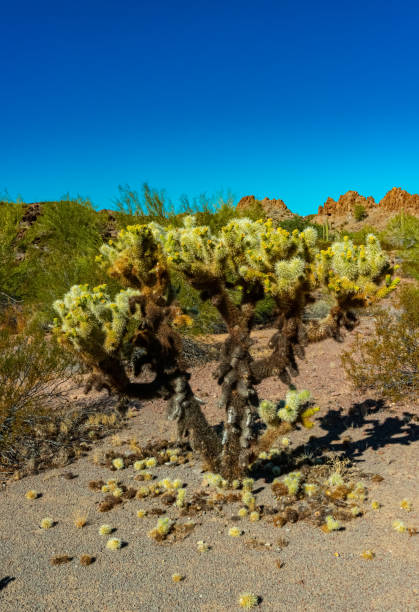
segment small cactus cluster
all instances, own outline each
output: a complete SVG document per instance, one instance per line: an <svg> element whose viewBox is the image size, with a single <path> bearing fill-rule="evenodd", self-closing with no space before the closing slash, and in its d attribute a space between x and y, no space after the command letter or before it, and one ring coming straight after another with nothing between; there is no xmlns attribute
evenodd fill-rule
<svg viewBox="0 0 419 612"><path fill-rule="evenodd" d="M176 583L181 581L184 580L185 576L179 573L176 573L172 574L172 581Z"/></svg>
<svg viewBox="0 0 419 612"><path fill-rule="evenodd" d="M54 322L53 332L57 335L58 341L71 346L89 358L102 359L117 351L120 347L129 322L133 318L140 321L138 313L130 313L129 301L132 296L138 295L138 291L130 288L122 290L111 299L105 283L90 290L87 285L74 285L62 300L55 301L53 306L58 315Z"/></svg>
<svg viewBox="0 0 419 612"><path fill-rule="evenodd" d="M353 488L348 494L347 497L349 500L360 501L362 502L365 501L367 493L365 486L362 482L357 482Z"/></svg>
<svg viewBox="0 0 419 612"><path fill-rule="evenodd" d="M171 480L168 478L164 478L164 479L158 482L157 481L157 485L163 488L168 491L172 491L180 489L183 485L182 481L179 479Z"/></svg>
<svg viewBox="0 0 419 612"><path fill-rule="evenodd" d="M310 399L310 392L306 390L296 391L298 390L289 390L286 395L285 399L278 403L267 400L260 401L258 411L261 418L269 428L278 427L282 421L289 424L293 424L298 421L302 423L304 427L309 428L313 427L313 423L310 419L315 413L319 411L319 407L308 407L307 405Z"/></svg>
<svg viewBox="0 0 419 612"><path fill-rule="evenodd" d="M327 483L332 487L340 486L344 485L344 480L340 472L341 471L335 470L337 471L332 472L329 477Z"/></svg>
<svg viewBox="0 0 419 612"><path fill-rule="evenodd" d="M360 556L364 559L367 560L372 560L375 558L375 554L372 550L368 549L368 550L363 551Z"/></svg>
<svg viewBox="0 0 419 612"><path fill-rule="evenodd" d="M250 490L244 489L242 495L242 502L247 509L251 511L254 511L256 506L256 500L254 496L252 494Z"/></svg>
<svg viewBox="0 0 419 612"><path fill-rule="evenodd" d="M396 288L400 280L399 278L392 279L390 274L385 275L385 284L381 287L377 282L390 268L388 258L381 247L378 239L372 234L368 234L365 245L356 246L346 235L342 242L335 242L332 246L316 255L316 264L314 268L314 273L316 277L326 283L329 289L339 302L350 299L356 299L364 304L373 302L383 298Z"/></svg>
<svg viewBox="0 0 419 612"><path fill-rule="evenodd" d="M211 472L204 473L203 483L203 487L208 485L220 489L225 489L228 485L228 481L223 478L220 474L215 474Z"/></svg>
<svg viewBox="0 0 419 612"><path fill-rule="evenodd" d="M341 525L339 521L335 520L332 515L328 515L327 517L326 515L325 527L325 531L336 531L341 529Z"/></svg>
<svg viewBox="0 0 419 612"><path fill-rule="evenodd" d="M412 509L412 502L406 499L403 499L400 503L400 508L408 512L410 512Z"/></svg>
<svg viewBox="0 0 419 612"><path fill-rule="evenodd" d="M150 537L159 541L165 539L172 529L175 522L168 517L162 517L158 519L156 527L152 529L149 533L149 537Z"/></svg>
<svg viewBox="0 0 419 612"><path fill-rule="evenodd" d="M29 500L33 500L38 498L38 492L34 490L30 490L25 494L25 498Z"/></svg>
<svg viewBox="0 0 419 612"><path fill-rule="evenodd" d="M134 462L133 466L135 471L142 471L146 468L152 468L157 466L158 462L156 457L148 457ZM175 455L170 451L173 449L166 449L163 455L169 458Z"/></svg>
<svg viewBox="0 0 419 612"><path fill-rule="evenodd" d="M235 527L231 527L228 531L228 535L231 537L238 537L242 535L244 533L239 528Z"/></svg>
<svg viewBox="0 0 419 612"><path fill-rule="evenodd" d="M238 600L239 606L245 609L250 609L254 608L258 605L259 601L259 599L257 596L250 592L245 592L240 595Z"/></svg>
<svg viewBox="0 0 419 612"><path fill-rule="evenodd" d="M305 483L303 487L304 492L306 496L310 498L311 497L317 493L318 489L318 485L317 485L313 483Z"/></svg>
<svg viewBox="0 0 419 612"><path fill-rule="evenodd" d="M392 525L394 530L398 531L399 533L403 533L407 531L407 527L404 522L398 519L397 519L393 521Z"/></svg>
<svg viewBox="0 0 419 612"><path fill-rule="evenodd" d="M185 505L186 489L180 489L177 494L175 504L178 508L182 508Z"/></svg>
<svg viewBox="0 0 419 612"><path fill-rule="evenodd" d="M108 540L105 547L111 550L118 550L120 549L122 545L122 541L118 538L112 538Z"/></svg>
<svg viewBox="0 0 419 612"><path fill-rule="evenodd" d="M302 476L301 472L291 472L284 477L283 482L287 488L289 495L296 495L300 489Z"/></svg>
<svg viewBox="0 0 419 612"><path fill-rule="evenodd" d="M123 458L119 457L112 460L112 464L115 469L120 470L124 468L124 462Z"/></svg>

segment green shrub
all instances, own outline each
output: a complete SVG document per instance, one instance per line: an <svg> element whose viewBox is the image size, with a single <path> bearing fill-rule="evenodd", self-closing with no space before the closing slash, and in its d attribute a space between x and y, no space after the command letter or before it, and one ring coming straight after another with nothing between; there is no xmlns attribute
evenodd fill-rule
<svg viewBox="0 0 419 612"><path fill-rule="evenodd" d="M409 287L403 289L400 294L400 304L403 312L397 316L393 316L387 312L380 311L376 317L374 333L371 337L363 337L359 334L350 349L342 354L343 368L354 386L364 391L373 390L388 398L395 399L417 396L419 380L418 366L419 362L419 287Z"/></svg>
<svg viewBox="0 0 419 612"><path fill-rule="evenodd" d="M403 258L402 265L402 270L404 275L412 278L419 282L419 249L417 249L412 253L406 253Z"/></svg>
<svg viewBox="0 0 419 612"><path fill-rule="evenodd" d="M417 249L419 241L419 217L402 212L395 216L389 221L381 235L381 242L390 249L399 249L403 251L413 249Z"/></svg>
<svg viewBox="0 0 419 612"><path fill-rule="evenodd" d="M210 227L212 232L216 234L229 222L235 218L247 217L253 220L266 217L262 206L257 202L243 210L237 211L232 194L219 193L209 198L205 193L191 199L185 195L181 196L179 206L175 207L166 194L164 190L159 191L144 183L142 189L142 194L128 185L118 185L119 196L113 201L117 208L116 216L118 228L122 229L128 225L145 224L154 221L165 227L169 225L176 227L181 227L186 216L191 215L195 216L198 224Z"/></svg>
<svg viewBox="0 0 419 612"><path fill-rule="evenodd" d="M14 334L9 327L3 327L0 332L0 460L3 465L12 465L16 458L15 448L25 438L30 440L34 429L63 398L63 385L75 373L75 362L55 343L46 338L44 333L36 327L26 328L22 333Z"/></svg>
<svg viewBox="0 0 419 612"><path fill-rule="evenodd" d="M345 230L341 233L342 237L347 236L352 240L354 244L359 245L364 244L366 240L368 235L371 234L377 235L378 233L377 229L370 225L364 225L362 228L354 232L352 232ZM382 244L382 247L385 248L385 244Z"/></svg>
<svg viewBox="0 0 419 612"><path fill-rule="evenodd" d="M322 226L318 224L308 221L304 218L296 215L292 218L279 221L277 225L281 227L291 233L295 230L297 230L300 232L305 230L306 228L311 227L315 228L319 237L322 236L323 230Z"/></svg>
<svg viewBox="0 0 419 612"><path fill-rule="evenodd" d="M90 202L78 199L47 203L42 206L42 213L26 234L24 240L26 246L25 267L26 277L22 296L26 304L36 308L40 318L46 322L53 317L51 302L59 296L69 284L89 282L95 285L102 283L106 274L95 264L94 257L103 241L101 236L105 226L105 219L94 210ZM115 290L117 285L113 283Z"/></svg>
<svg viewBox="0 0 419 612"><path fill-rule="evenodd" d="M0 202L0 303L2 303L20 299L24 290L25 270L26 267L25 262L19 261L16 256L21 243L17 238L20 224L23 214L23 207L20 203Z"/></svg>
<svg viewBox="0 0 419 612"><path fill-rule="evenodd" d="M354 217L357 222L361 221L367 217L368 215L365 206L364 206L360 204L356 204L354 208Z"/></svg>
<svg viewBox="0 0 419 612"><path fill-rule="evenodd" d="M144 224L153 221L157 222L163 225L172 221L176 215L173 205L168 198L164 190L159 191L144 183L142 187L142 197L137 190L132 188L127 184L118 186L119 196L113 200L117 210L117 219L118 227L122 228L132 224Z"/></svg>
<svg viewBox="0 0 419 612"><path fill-rule="evenodd" d="M177 292L177 300L183 312L192 318L192 327L183 329L183 333L195 335L211 334L225 331L225 327L219 314L215 307L208 302L200 299L199 292L195 289L178 273L174 271L171 274L171 281Z"/></svg>
<svg viewBox="0 0 419 612"><path fill-rule="evenodd" d="M277 309L275 302L273 298L268 296L256 303L254 317L257 324L261 325L265 325L273 323L274 319Z"/></svg>
<svg viewBox="0 0 419 612"><path fill-rule="evenodd" d="M412 329L419 328L419 284L409 284L402 287L399 292L399 304L403 311L403 316Z"/></svg>
<svg viewBox="0 0 419 612"><path fill-rule="evenodd" d="M395 250L402 263L402 270L405 275L413 278L419 281L419 218L402 212L390 220L385 229L381 234L381 238L384 248Z"/></svg>

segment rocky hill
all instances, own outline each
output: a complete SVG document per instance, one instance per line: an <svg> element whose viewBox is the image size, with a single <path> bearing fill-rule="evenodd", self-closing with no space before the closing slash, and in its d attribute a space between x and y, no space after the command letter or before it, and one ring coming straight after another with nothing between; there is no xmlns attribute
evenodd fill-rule
<svg viewBox="0 0 419 612"><path fill-rule="evenodd" d="M350 191L340 196L337 202L331 198L327 199L323 206L319 206L318 213L312 218L313 222L321 224L328 222L330 228L337 228L358 229L365 223L379 228L385 225L392 216L402 211L419 216L419 195L410 193L398 187L394 187L386 194L380 202L376 203L372 196L365 197L359 194L355 191ZM364 214L362 219L356 219L356 207L364 207Z"/></svg>
<svg viewBox="0 0 419 612"><path fill-rule="evenodd" d="M352 230L360 229L365 224L372 225L378 228L384 227L390 218L402 211L419 216L419 195L410 193L398 187L393 187L377 204L372 196L364 196L355 191L349 191L339 197L337 201L329 197L324 204L319 206L317 214L307 216L310 220L321 225L327 222L330 228L337 229L345 228ZM276 220L289 219L298 216L291 212L282 199L273 199L265 198L259 201L251 194L242 198L237 205L237 209L244 209L260 203L267 215ZM362 218L357 219L356 210Z"/></svg>
<svg viewBox="0 0 419 612"><path fill-rule="evenodd" d="M296 215L290 211L281 199L270 199L266 197L261 200L257 200L254 195L249 195L244 197L237 203L237 209L242 210L256 205L257 204L261 205L268 216L275 220L280 220L293 218Z"/></svg>

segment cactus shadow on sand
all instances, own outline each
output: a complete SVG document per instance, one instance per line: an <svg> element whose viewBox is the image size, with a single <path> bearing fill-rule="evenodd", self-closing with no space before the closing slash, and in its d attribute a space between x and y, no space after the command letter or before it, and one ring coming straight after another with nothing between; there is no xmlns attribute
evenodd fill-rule
<svg viewBox="0 0 419 612"><path fill-rule="evenodd" d="M331 410L320 419L320 427L327 432L324 436L317 437L310 442L312 452L325 448L329 451L336 452L342 452L350 459L357 462L363 461L362 456L367 449L377 450L392 444L408 445L419 439L419 425L414 422L412 418L414 415L408 412L403 412L401 416L396 414L387 417L382 421L374 417L386 408L385 401L381 399L367 399L362 402L353 404L346 415L342 414L343 410ZM342 439L343 434L350 428L365 428L362 439L357 440L347 439ZM304 448L301 446L293 451L298 454Z"/></svg>
<svg viewBox="0 0 419 612"><path fill-rule="evenodd" d="M13 577L7 576L1 579L0 580L0 591L4 589L9 583L15 580L15 578Z"/></svg>

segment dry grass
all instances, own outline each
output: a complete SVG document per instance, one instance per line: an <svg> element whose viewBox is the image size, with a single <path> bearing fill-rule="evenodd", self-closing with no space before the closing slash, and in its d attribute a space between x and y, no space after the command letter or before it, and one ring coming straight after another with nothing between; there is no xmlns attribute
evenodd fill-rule
<svg viewBox="0 0 419 612"><path fill-rule="evenodd" d="M74 521L73 521L76 528L80 529L84 527L88 524L88 520L89 510L77 510L74 515Z"/></svg>

